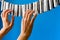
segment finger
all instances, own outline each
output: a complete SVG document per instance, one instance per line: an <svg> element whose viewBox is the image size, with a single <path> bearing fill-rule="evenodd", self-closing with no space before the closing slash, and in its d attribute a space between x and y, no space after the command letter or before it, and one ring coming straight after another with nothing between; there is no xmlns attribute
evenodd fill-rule
<svg viewBox="0 0 60 40"><path fill-rule="evenodd" d="M33 9L29 14L27 19L30 20L34 12Z"/></svg>
<svg viewBox="0 0 60 40"><path fill-rule="evenodd" d="M2 13L4 17L6 13L8 10L9 9L5 10L2 12Z"/></svg>
<svg viewBox="0 0 60 40"><path fill-rule="evenodd" d="M36 13L35 13L31 20L30 25L33 24L34 21L37 15Z"/></svg>
<svg viewBox="0 0 60 40"><path fill-rule="evenodd" d="M31 20L28 28L26 29L28 30L32 30L33 26L33 23L37 15L36 13L33 18Z"/></svg>
<svg viewBox="0 0 60 40"><path fill-rule="evenodd" d="M24 32L25 30L26 20L24 19L21 21L23 22L22 25Z"/></svg>
<svg viewBox="0 0 60 40"><path fill-rule="evenodd" d="M26 24L27 20L28 15L31 11L32 10L27 10L25 14L26 14L24 18L23 18L25 22L26 25L27 23Z"/></svg>
<svg viewBox="0 0 60 40"><path fill-rule="evenodd" d="M12 12L12 10L8 10L7 12L6 10L5 17L7 18L8 17L8 13Z"/></svg>
<svg viewBox="0 0 60 40"><path fill-rule="evenodd" d="M33 15L34 11L32 9L31 11L28 15L27 22L26 20L27 24L30 24L30 20L32 15ZM27 26L27 28L28 28L28 27Z"/></svg>
<svg viewBox="0 0 60 40"><path fill-rule="evenodd" d="M23 29L24 31L24 20L22 18L21 25L21 33Z"/></svg>
<svg viewBox="0 0 60 40"><path fill-rule="evenodd" d="M2 14L1 12L1 17L4 17L5 13L7 10L3 10Z"/></svg>
<svg viewBox="0 0 60 40"><path fill-rule="evenodd" d="M14 17L13 15L9 26L10 27L12 27L14 24Z"/></svg>
<svg viewBox="0 0 60 40"><path fill-rule="evenodd" d="M27 10L25 13L24 18L27 17L27 16L31 11L32 10Z"/></svg>
<svg viewBox="0 0 60 40"><path fill-rule="evenodd" d="M3 16L5 16L6 11L7 11L9 10L4 10L2 13Z"/></svg>

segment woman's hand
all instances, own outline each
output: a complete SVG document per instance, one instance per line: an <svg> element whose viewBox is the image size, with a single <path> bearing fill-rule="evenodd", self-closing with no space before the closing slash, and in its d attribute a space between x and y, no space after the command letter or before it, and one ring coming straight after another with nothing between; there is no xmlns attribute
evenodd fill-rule
<svg viewBox="0 0 60 40"><path fill-rule="evenodd" d="M1 15L2 20L3 24L3 27L0 31L0 38L1 38L7 33L10 31L14 23L14 16L12 16L12 18L11 23L8 19L8 13L12 12L12 10L6 10L2 12Z"/></svg>
<svg viewBox="0 0 60 40"><path fill-rule="evenodd" d="M31 33L32 32L33 24L37 14L36 13L35 14L33 10L27 10L22 20L22 21L21 25L22 23L21 28L21 33L18 38L18 40L27 40ZM32 14L34 13L34 15ZM33 16L32 17L32 15L33 15Z"/></svg>

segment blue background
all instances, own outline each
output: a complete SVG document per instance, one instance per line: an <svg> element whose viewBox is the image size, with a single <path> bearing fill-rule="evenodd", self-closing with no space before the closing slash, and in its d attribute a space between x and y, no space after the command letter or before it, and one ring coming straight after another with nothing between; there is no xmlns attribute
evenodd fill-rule
<svg viewBox="0 0 60 40"><path fill-rule="evenodd" d="M28 40L60 40L60 6L57 6L57 7L47 12L40 14L38 14L34 22L33 29L32 33ZM12 29L13 30L10 30L8 34L3 37L3 40L17 40L18 37L20 33L21 21L22 17L21 16L19 17L15 17L15 20L14 25ZM36 1L38 0L31 0L33 1L29 0L16 0L18 1L14 0L5 0L7 1L11 2L9 3L20 4L31 3ZM0 30L2 26L1 16L0 19ZM1 9L0 12L1 14ZM10 15L9 18L11 17ZM1 4L1 3L0 2L0 4Z"/></svg>

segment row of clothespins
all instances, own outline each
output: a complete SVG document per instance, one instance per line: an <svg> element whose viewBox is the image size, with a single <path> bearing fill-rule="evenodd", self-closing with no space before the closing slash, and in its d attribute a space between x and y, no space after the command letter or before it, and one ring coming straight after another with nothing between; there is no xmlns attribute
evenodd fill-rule
<svg viewBox="0 0 60 40"><path fill-rule="evenodd" d="M3 0L1 1L2 5L1 3L1 9L2 11L8 9L14 10L13 11L11 15L18 16L24 16L25 11L29 9L32 10L34 10L36 14L37 13L42 13L50 10L56 7L60 4L60 0L39 0L36 2L31 3L22 5L14 4L7 2Z"/></svg>

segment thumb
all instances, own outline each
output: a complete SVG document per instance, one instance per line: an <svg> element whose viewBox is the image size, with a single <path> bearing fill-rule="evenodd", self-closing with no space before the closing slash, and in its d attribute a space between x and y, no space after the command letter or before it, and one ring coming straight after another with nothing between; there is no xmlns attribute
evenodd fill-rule
<svg viewBox="0 0 60 40"><path fill-rule="evenodd" d="M9 26L10 27L11 26L12 27L14 23L14 16L13 15Z"/></svg>

